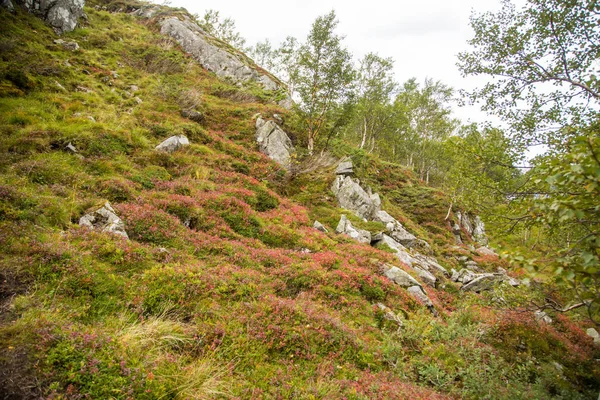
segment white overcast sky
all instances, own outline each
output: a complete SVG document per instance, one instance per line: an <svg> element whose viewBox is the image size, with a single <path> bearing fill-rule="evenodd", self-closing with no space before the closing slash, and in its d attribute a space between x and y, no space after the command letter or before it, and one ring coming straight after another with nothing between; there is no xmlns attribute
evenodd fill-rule
<svg viewBox="0 0 600 400"><path fill-rule="evenodd" d="M250 46L267 38L276 46L287 36L293 36L303 41L316 17L335 9L339 20L338 33L345 35L345 45L357 60L370 51L385 57L392 57L395 61L395 78L400 83L414 76L421 82L427 77L438 80L457 89L474 87L475 78L462 78L456 66L456 53L468 49L467 41L473 34L469 24L469 17L472 10L479 12L500 9L500 0L414 0L410 1L372 0L364 1L322 0L286 1L276 0L248 1L232 0L171 0L170 6L185 7L189 12L203 15L208 8L219 11L222 18L229 17L235 21L237 29ZM470 119L476 122L483 122L487 117L476 107L461 108L455 107L455 115L465 122Z"/></svg>

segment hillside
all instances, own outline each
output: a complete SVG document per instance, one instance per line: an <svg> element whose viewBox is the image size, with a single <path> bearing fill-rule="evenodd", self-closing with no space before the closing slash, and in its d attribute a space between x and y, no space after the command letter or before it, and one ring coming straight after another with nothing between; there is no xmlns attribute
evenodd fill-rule
<svg viewBox="0 0 600 400"><path fill-rule="evenodd" d="M167 26L194 22L185 10L125 1L87 1L78 27L59 36L45 21L15 5L13 11L0 7L0 382L0 398L11 399L203 399L207 398L408 399L466 398L471 399L592 399L600 389L600 349L585 332L592 326L583 316L548 312L546 320L530 308L531 302L562 295L531 279L474 238L468 224L459 224L459 215L476 218L456 205L446 219L451 200L445 193L426 184L406 168L335 141L328 156L294 156L283 166L261 152L255 136L262 123L288 132L296 148L306 139L285 124L292 111L281 82L241 53L213 37L207 43L223 51L211 66L184 48L191 42ZM361 235L370 235L363 243L335 230L344 214ZM464 274L488 274L481 290L465 290ZM101 208L112 224L111 233L85 226L82 216L95 225ZM164 140L183 134L190 144L166 151L156 149ZM336 174L339 160L352 154L352 172ZM342 208L334 181L349 188L348 203ZM350 210L360 191L368 215ZM387 211L393 228L380 216ZM318 220L327 232L312 227Z"/></svg>

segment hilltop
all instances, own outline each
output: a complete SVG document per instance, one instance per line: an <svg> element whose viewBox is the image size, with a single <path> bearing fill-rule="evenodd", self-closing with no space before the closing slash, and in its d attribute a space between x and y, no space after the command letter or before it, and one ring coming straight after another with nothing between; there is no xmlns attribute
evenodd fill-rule
<svg viewBox="0 0 600 400"><path fill-rule="evenodd" d="M429 186L413 171L335 139L327 152L311 154L295 153L307 140L291 123L293 106L283 83L240 51L203 32L186 10L134 1L58 2L54 7L68 6L77 25L25 10L16 3L0 8L0 244L0 397L9 399L316 398L380 399L505 398L594 398L600 385L599 347L585 331L593 325L580 314L535 313L530 304L562 294L528 277L525 270L496 255L493 226L487 235L480 219L440 189Z"/></svg>

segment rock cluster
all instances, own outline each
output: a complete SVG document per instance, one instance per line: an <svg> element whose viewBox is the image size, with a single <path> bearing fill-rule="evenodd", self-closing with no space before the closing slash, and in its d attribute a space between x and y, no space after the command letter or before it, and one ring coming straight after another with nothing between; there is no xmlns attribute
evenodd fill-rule
<svg viewBox="0 0 600 400"><path fill-rule="evenodd" d="M83 9L85 4L85 0L14 0L15 4L20 6L28 11L37 15L46 21L58 34L73 31L77 25L78 21L84 14ZM12 11L14 7L12 0L2 0L0 5Z"/></svg>
<svg viewBox="0 0 600 400"><path fill-rule="evenodd" d="M348 176L342 175L338 175L332 185L331 189L336 196L341 207L352 211L360 217L366 220L372 220L380 209L381 201L378 194L373 194L370 189L364 190L360 185L359 181Z"/></svg>
<svg viewBox="0 0 600 400"><path fill-rule="evenodd" d="M457 238L457 242L462 243L462 239L460 236L461 228L469 234L476 242L482 246L486 246L488 244L488 240L487 236L485 232L485 226L483 222L479 216L472 216L465 212L456 212L457 222L452 229L454 233Z"/></svg>
<svg viewBox="0 0 600 400"><path fill-rule="evenodd" d="M291 165L291 156L294 150L293 144L287 134L273 121L269 120L265 120L260 117L258 117L256 121L256 138L259 148L258 149L283 167L289 169Z"/></svg>
<svg viewBox="0 0 600 400"><path fill-rule="evenodd" d="M474 267L469 269L464 268L459 271L453 270L452 271L451 281L458 282L463 284L461 290L466 291L479 292L490 289L498 282L505 282L514 287L519 286L520 282L516 279L508 276L504 270L500 270L496 273L479 273L473 272Z"/></svg>
<svg viewBox="0 0 600 400"><path fill-rule="evenodd" d="M179 18L172 15L158 21L161 33L176 40L185 52L190 54L203 68L215 73L218 77L227 79L237 84L242 84L252 81L257 83L266 90L275 91L283 85L275 78L250 66L248 61L242 55L238 54L227 46L201 29L199 25L187 16ZM138 10L140 16L153 16L156 12L152 9L144 9L144 11Z"/></svg>
<svg viewBox="0 0 600 400"><path fill-rule="evenodd" d="M91 213L85 215L80 218L79 223L80 226L85 226L94 230L116 234L128 239L128 236L125 230L123 221L116 215L115 211L111 206L109 202L106 202L103 207Z"/></svg>
<svg viewBox="0 0 600 400"><path fill-rule="evenodd" d="M355 228L345 215L342 215L338 224L335 231L339 234L344 234L362 243L371 243L371 236L370 232L362 229Z"/></svg>

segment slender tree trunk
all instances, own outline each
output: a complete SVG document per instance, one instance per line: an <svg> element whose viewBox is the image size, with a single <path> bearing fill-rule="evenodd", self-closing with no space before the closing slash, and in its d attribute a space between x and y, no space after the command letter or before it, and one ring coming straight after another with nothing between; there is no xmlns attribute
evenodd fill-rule
<svg viewBox="0 0 600 400"><path fill-rule="evenodd" d="M312 134L309 134L308 141L308 146L307 146L309 154L311 155L313 154L314 146L314 138Z"/></svg>
<svg viewBox="0 0 600 400"><path fill-rule="evenodd" d="M366 118L363 118L362 133L362 138L361 143L359 148L362 149L363 149L366 143L367 135L367 129Z"/></svg>

